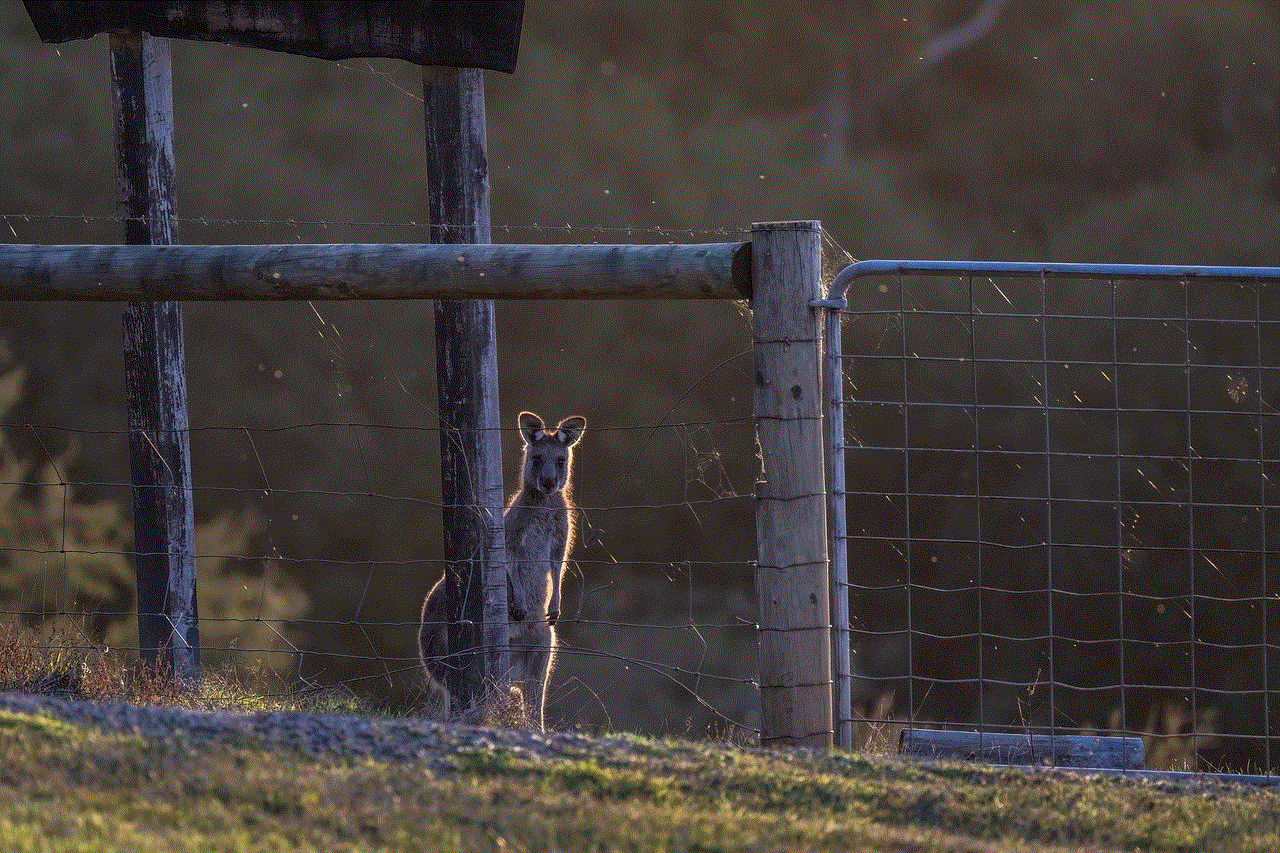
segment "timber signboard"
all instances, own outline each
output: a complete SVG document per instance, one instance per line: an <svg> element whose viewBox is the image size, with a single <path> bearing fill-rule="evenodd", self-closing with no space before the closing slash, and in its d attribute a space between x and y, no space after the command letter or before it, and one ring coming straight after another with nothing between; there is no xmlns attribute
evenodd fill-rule
<svg viewBox="0 0 1280 853"><path fill-rule="evenodd" d="M144 0L140 2L86 2L82 0L47 2L26 1L27 11L42 42L60 43L113 31L143 31L153 36L218 42L333 60L361 57L395 58L423 65L470 67L511 72L516 68L524 0L481 2L426 0L407 1L306 3L287 0L227 0L223 2L187 2L183 0Z"/></svg>

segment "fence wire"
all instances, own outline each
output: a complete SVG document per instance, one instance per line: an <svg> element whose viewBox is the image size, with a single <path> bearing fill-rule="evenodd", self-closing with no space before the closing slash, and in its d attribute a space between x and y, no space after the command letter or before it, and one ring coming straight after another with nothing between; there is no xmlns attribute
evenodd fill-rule
<svg viewBox="0 0 1280 853"><path fill-rule="evenodd" d="M188 306L187 338L202 658L208 672L237 674L254 693L285 697L337 689L391 710L414 713L423 707L417 636L422 598L445 569L440 547L439 438L429 368L418 351L429 322L415 305L262 306L258 323L228 321L219 306ZM749 393L708 408L707 386L743 388L749 352L690 375L695 359L672 360L671 398L618 394L616 374L604 363L585 368L576 390L590 426L577 455L578 542L566 571L558 659L547 700L547 724L754 739L759 723L758 664L755 645L754 553L751 506L756 468ZM105 379L83 370L52 394L56 380L0 345L0 632L31 628L67 652L137 657L131 502L122 398L116 406L118 333L102 335L94 325L81 344L83 364L104 363ZM179 216L188 242L262 242L427 241L433 226L423 220L254 216ZM691 230L649 225L523 222L494 225L495 237L553 243L665 243L700 238L750 239L740 225ZM114 243L126 218L112 211L58 214L0 211L0 240L42 243ZM558 362L591 361L570 316L595 309L560 305L551 323L533 305L504 308L511 326L536 322L541 340L566 335ZM54 314L23 305L17 323L36 315L54 346L89 323L116 323L110 307L73 306ZM518 449L513 425L503 424L506 489L511 492ZM288 337L296 351L254 331L261 326L314 330ZM525 392L518 380L504 383L504 399L538 409L546 402L517 399ZM627 310L627 323L674 322ZM521 371L548 361L522 348ZM242 411L222 405L231 398L246 402Z"/></svg>
<svg viewBox="0 0 1280 853"><path fill-rule="evenodd" d="M828 300L828 370L838 446L832 446L833 560L848 562L835 597L837 687L842 645L850 651L848 705L836 705L841 737L856 747L887 745L904 725L950 726L990 731L1142 735L1150 768L1275 774L1280 712L1280 605L1275 575L1280 537L1280 269L869 262L842 271Z"/></svg>
<svg viewBox="0 0 1280 853"><path fill-rule="evenodd" d="M200 423L191 428L202 658L207 671L238 676L257 694L283 698L336 689L400 713L425 710L417 638L423 597L441 575L439 475L434 466L439 431L428 411L419 423L282 422ZM547 723L555 728L626 729L754 741L759 723L758 660L741 649L754 648L756 631L751 528L755 455L750 413L680 420L676 404L665 415L610 422L592 416L575 464L578 540L566 570L557 659L547 700ZM0 645L8 632L58 633L58 653L113 653L130 662L138 657L132 540L129 521L132 487L123 455L128 432L70 412L60 423L31 423L0 414ZM88 449L117 460L118 477L86 476L76 454ZM518 441L514 424L504 433L508 493L513 490ZM16 385L0 391L0 413L23 395ZM0 383L22 371L0 369ZM725 534L728 519L742 535Z"/></svg>

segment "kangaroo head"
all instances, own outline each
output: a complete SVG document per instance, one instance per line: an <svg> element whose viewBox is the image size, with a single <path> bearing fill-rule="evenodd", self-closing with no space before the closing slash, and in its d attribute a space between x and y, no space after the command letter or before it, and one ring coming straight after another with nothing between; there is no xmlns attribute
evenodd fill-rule
<svg viewBox="0 0 1280 853"><path fill-rule="evenodd" d="M564 488L569 478L572 462L572 448L582 436L586 423L584 417L576 416L565 418L553 429L547 429L539 415L523 411L519 417L519 428L524 444L522 479L525 486L544 495L549 495Z"/></svg>

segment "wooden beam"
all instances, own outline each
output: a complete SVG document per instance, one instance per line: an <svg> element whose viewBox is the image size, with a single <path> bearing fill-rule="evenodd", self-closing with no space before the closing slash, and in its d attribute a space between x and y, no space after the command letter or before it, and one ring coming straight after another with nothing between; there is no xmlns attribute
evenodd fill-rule
<svg viewBox="0 0 1280 853"><path fill-rule="evenodd" d="M900 754L939 759L954 759L999 764L1111 769L1140 769L1144 767L1144 752L1142 739L1138 737L1114 737L1067 735L1044 735L911 729L907 728L900 733L899 750Z"/></svg>
<svg viewBox="0 0 1280 853"><path fill-rule="evenodd" d="M0 245L0 300L62 300L85 301L174 300L509 299L741 299L750 297L750 243L679 245L501 245L317 244L204 246Z"/></svg>
<svg viewBox="0 0 1280 853"><path fill-rule="evenodd" d="M762 469L757 486L757 580L763 744L831 748L833 739L831 646L818 317L809 302L821 296L821 230L817 221L753 224L752 249L754 292L751 305L755 367L754 409Z"/></svg>
<svg viewBox="0 0 1280 853"><path fill-rule="evenodd" d="M129 301L123 312L125 377L133 499L140 657L184 682L199 678L199 642L192 488L186 398L182 317L179 303L139 294L144 301ZM170 42L136 32L112 33L109 38L119 204L126 219L125 238L131 244L167 244L177 242L175 203Z"/></svg>

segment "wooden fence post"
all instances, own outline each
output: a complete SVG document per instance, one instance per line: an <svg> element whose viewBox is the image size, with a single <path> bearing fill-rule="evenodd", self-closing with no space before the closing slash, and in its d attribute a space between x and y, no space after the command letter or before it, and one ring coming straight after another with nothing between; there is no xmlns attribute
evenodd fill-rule
<svg viewBox="0 0 1280 853"><path fill-rule="evenodd" d="M755 367L754 411L762 465L756 512L758 552L756 578L759 601L762 743L831 748L833 739L830 624L818 311L810 307L810 300L821 298L821 228L816 221L756 224L752 226L752 314Z"/></svg>
<svg viewBox="0 0 1280 853"><path fill-rule="evenodd" d="M495 313L492 300L440 300L434 303L442 481L443 528L450 665L448 688L462 709L477 709L487 687L508 678L508 620ZM424 66L424 99L431 239L435 243L487 243L491 242L483 76L481 69Z"/></svg>
<svg viewBox="0 0 1280 853"><path fill-rule="evenodd" d="M200 677L193 512L181 308L178 302L128 302L123 313L124 350L133 499L140 657L185 682ZM110 57L119 207L125 217L126 244L172 244L177 242L174 173L170 41L134 31L110 33Z"/></svg>

